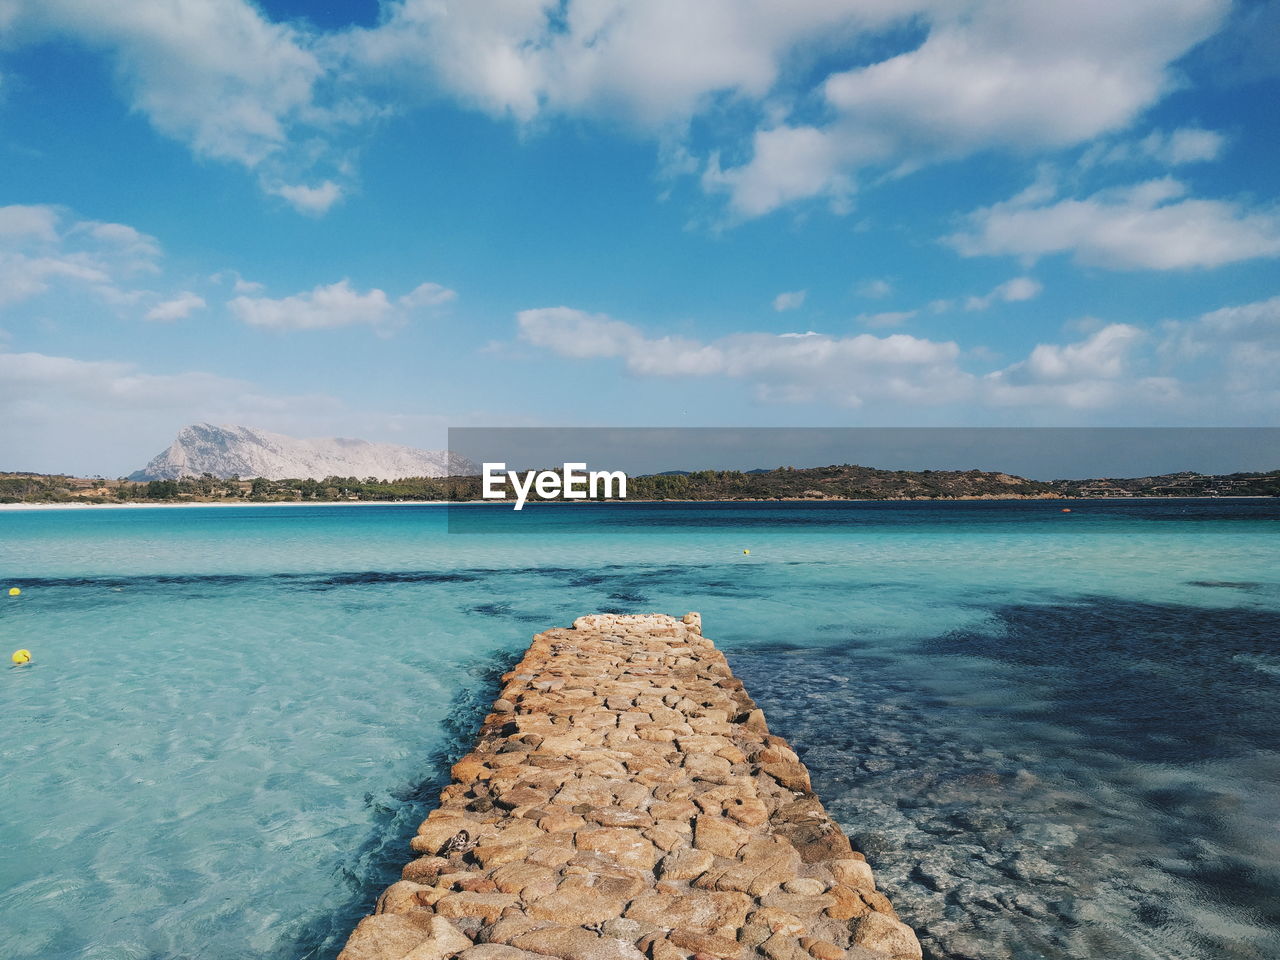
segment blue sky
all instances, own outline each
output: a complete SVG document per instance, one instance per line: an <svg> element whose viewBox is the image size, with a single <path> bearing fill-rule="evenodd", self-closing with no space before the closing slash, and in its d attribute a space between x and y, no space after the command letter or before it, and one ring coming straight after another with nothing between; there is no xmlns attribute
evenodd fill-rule
<svg viewBox="0 0 1280 960"><path fill-rule="evenodd" d="M1280 404L1280 3L1185 0L1027 4L1015 0L567 1L407 0L339 3L153 0L0 0L0 468L118 474L137 468L188 421L237 423L304 436L340 435L440 447L448 426L572 425L695 426L1275 425Z"/></svg>

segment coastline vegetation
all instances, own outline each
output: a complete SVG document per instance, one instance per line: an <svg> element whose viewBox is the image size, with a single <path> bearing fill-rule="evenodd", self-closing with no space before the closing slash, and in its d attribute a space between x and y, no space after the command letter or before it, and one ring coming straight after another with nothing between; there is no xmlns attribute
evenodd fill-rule
<svg viewBox="0 0 1280 960"><path fill-rule="evenodd" d="M1032 499L1119 497L1280 497L1280 471L1209 476L1189 472L1142 478L1036 481L1004 473L979 471L892 471L846 464L812 468L785 467L750 472L707 470L628 477L628 500L646 501L779 500ZM217 478L212 475L144 481L14 472L0 474L0 503L79 503L344 502L465 501L482 499L480 477L414 477L391 480L335 476L322 479Z"/></svg>

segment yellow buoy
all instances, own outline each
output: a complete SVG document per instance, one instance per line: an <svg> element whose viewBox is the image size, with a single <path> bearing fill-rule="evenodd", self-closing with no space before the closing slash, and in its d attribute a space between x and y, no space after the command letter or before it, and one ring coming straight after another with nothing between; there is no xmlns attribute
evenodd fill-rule
<svg viewBox="0 0 1280 960"><path fill-rule="evenodd" d="M750 550L748 549L744 549L743 552L744 555L748 555L750 552Z"/></svg>
<svg viewBox="0 0 1280 960"><path fill-rule="evenodd" d="M30 662L32 658L30 651L25 649L21 649L14 652L11 657L12 664L25 664Z"/></svg>
<svg viewBox="0 0 1280 960"><path fill-rule="evenodd" d="M8 591L8 595L14 597L21 595L21 590L16 587L11 587Z"/></svg>

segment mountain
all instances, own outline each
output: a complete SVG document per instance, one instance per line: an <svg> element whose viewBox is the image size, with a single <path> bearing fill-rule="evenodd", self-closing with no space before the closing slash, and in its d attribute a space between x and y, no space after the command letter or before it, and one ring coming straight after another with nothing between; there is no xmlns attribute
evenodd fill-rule
<svg viewBox="0 0 1280 960"><path fill-rule="evenodd" d="M467 459L436 450L427 450L347 438L301 439L240 426L220 426L203 423L182 427L174 443L128 479L132 480L166 480L209 473L218 479L263 477L270 480L339 477L394 479L409 477L433 477L479 473L477 466Z"/></svg>

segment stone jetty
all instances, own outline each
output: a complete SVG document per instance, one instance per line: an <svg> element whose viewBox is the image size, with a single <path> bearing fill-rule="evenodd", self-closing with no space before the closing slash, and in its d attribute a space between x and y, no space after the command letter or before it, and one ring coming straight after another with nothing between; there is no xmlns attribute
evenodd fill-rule
<svg viewBox="0 0 1280 960"><path fill-rule="evenodd" d="M920 959L919 941L876 888L872 872L812 792L808 771L783 739L769 733L765 719L691 612L679 620L663 615L592 615L536 636L520 664L503 678L504 687L482 726L476 748L452 767L452 780L410 844L416 856L353 932L338 960L711 960L886 960Z"/></svg>

